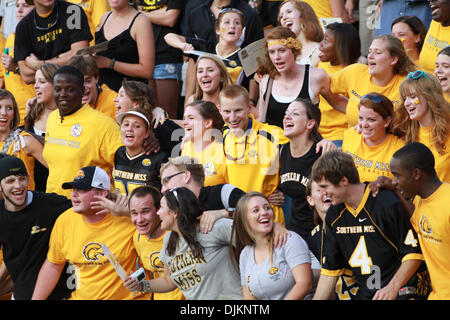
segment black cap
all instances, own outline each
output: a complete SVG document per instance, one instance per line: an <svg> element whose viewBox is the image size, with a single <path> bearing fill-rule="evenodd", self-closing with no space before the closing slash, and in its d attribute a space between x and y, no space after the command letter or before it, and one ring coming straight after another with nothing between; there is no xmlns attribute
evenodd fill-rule
<svg viewBox="0 0 450 320"><path fill-rule="evenodd" d="M94 166L89 166L81 169L76 175L72 182L67 182L62 184L62 189L72 189L87 190L93 188L103 189L109 191L111 187L110 180L108 174L102 169L98 167Z"/></svg>
<svg viewBox="0 0 450 320"><path fill-rule="evenodd" d="M11 175L28 175L24 162L20 159L16 157L7 155L1 158L0 159L0 181L7 177Z"/></svg>

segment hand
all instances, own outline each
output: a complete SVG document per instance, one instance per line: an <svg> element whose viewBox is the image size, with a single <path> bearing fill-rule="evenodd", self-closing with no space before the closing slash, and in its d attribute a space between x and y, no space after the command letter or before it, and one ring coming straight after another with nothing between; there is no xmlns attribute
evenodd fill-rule
<svg viewBox="0 0 450 320"><path fill-rule="evenodd" d="M321 141L317 143L316 148L316 153L319 153L320 150L322 150L322 154L323 154L329 151L335 150L336 148L335 144L329 140L325 139L322 139Z"/></svg>
<svg viewBox="0 0 450 320"><path fill-rule="evenodd" d="M361 126L360 124L356 124L354 127L354 130L359 134L361 134L362 130Z"/></svg>
<svg viewBox="0 0 450 320"><path fill-rule="evenodd" d="M398 294L398 290L397 290L388 284L388 285L383 288L377 290L372 300L395 300Z"/></svg>
<svg viewBox="0 0 450 320"><path fill-rule="evenodd" d="M153 135L155 134L151 134L146 140L145 138L143 145L144 151L146 155L150 155L152 153L156 153L160 150L160 146L159 142L155 136Z"/></svg>
<svg viewBox="0 0 450 320"><path fill-rule="evenodd" d="M395 184L394 186L392 179L389 178L385 176L380 176L374 181L369 183L369 187L372 193L373 197L376 197L380 190L383 189L391 190L395 190L396 186Z"/></svg>
<svg viewBox="0 0 450 320"><path fill-rule="evenodd" d="M197 220L200 220L200 232L206 234L211 231L213 226L215 222L216 221L221 218L226 216L226 214L225 210L211 210L207 211L204 211L203 214L198 217Z"/></svg>
<svg viewBox="0 0 450 320"><path fill-rule="evenodd" d="M35 70L38 70L40 66L45 62L40 60L32 53L25 59L27 66Z"/></svg>
<svg viewBox="0 0 450 320"><path fill-rule="evenodd" d="M183 43L185 44L182 44L180 48L183 52L195 50L195 49L193 45L188 43Z"/></svg>
<svg viewBox="0 0 450 320"><path fill-rule="evenodd" d="M126 195L122 195L119 191L115 191L111 194L113 195L113 199L109 199L105 197L96 195L94 197L92 202L91 200L91 208L94 210L99 210L95 213L98 215L108 213L108 212L114 215L119 216L129 216L128 199Z"/></svg>
<svg viewBox="0 0 450 320"><path fill-rule="evenodd" d="M276 222L274 223L273 232L273 242L275 247L277 248L281 248L286 242L288 237L290 236L290 232L280 224Z"/></svg>
<svg viewBox="0 0 450 320"><path fill-rule="evenodd" d="M283 192L277 189L273 193L268 196L269 203L274 206L280 207L284 204L285 198Z"/></svg>
<svg viewBox="0 0 450 320"><path fill-rule="evenodd" d="M2 53L1 58L1 62L6 71L15 71L17 64L12 57L4 53Z"/></svg>
<svg viewBox="0 0 450 320"><path fill-rule="evenodd" d="M95 60L99 69L104 68L109 68L111 61L111 59L103 56L93 55L92 56Z"/></svg>
<svg viewBox="0 0 450 320"><path fill-rule="evenodd" d="M123 284L130 292L139 291L140 287L138 280L129 276L124 280ZM130 276L132 273L133 272L130 272Z"/></svg>
<svg viewBox="0 0 450 320"><path fill-rule="evenodd" d="M154 107L153 112L152 110L153 126L154 124L153 128L157 128L159 124L163 124L167 118L166 119L166 114L165 110L160 107Z"/></svg>
<svg viewBox="0 0 450 320"><path fill-rule="evenodd" d="M344 7L348 17L348 20L352 23L354 22L353 17L354 5L353 0L347 0L345 1L345 5Z"/></svg>

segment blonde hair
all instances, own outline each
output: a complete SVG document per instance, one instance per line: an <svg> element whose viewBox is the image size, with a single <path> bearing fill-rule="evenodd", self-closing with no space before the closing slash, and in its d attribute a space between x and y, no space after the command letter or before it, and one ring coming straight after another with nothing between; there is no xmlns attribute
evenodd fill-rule
<svg viewBox="0 0 450 320"><path fill-rule="evenodd" d="M195 158L193 158L186 156L178 156L180 157L171 158L165 163L161 165L160 172L161 177L163 173L168 167L172 166L176 167L180 171L189 171L194 182L199 185L203 187L204 186L205 174L203 165Z"/></svg>
<svg viewBox="0 0 450 320"><path fill-rule="evenodd" d="M427 77L423 76L416 79L410 78L405 79L400 86L401 105L396 112L394 127L394 133L403 138L407 144L416 141L420 125L417 120L411 120L404 105L405 97L411 95L420 95L424 97L427 103L427 106L431 114L432 120L432 139L439 154L443 154L449 150L445 150L445 145L448 139L450 126L450 103L446 101L443 95L442 88L439 81L430 73L425 73Z"/></svg>
<svg viewBox="0 0 450 320"><path fill-rule="evenodd" d="M198 66L199 62L203 59L208 59L214 62L218 68L220 72L221 76L220 86L219 87L219 91L223 89L223 88L232 84L233 84L233 81L227 70L227 69L223 61L217 56L212 54L208 54L206 55L200 56L197 61L195 67L195 74L197 74ZM197 80L196 79L195 86L195 92L193 97L194 99L192 100L202 100L203 98L203 92Z"/></svg>

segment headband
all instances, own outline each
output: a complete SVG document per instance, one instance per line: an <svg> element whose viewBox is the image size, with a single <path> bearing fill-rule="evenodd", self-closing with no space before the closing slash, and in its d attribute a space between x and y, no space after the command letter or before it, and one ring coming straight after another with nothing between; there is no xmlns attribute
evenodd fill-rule
<svg viewBox="0 0 450 320"><path fill-rule="evenodd" d="M301 41L296 38L288 37L287 39L283 39L269 40L267 43L267 47L269 48L274 45L281 45L286 46L291 49L295 49L300 50L302 49L302 45Z"/></svg>

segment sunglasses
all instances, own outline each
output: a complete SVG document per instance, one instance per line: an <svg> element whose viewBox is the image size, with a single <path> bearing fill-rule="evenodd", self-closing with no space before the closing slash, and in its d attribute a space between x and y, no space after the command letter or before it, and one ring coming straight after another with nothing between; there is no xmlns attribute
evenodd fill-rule
<svg viewBox="0 0 450 320"><path fill-rule="evenodd" d="M426 80L428 78L425 72L420 70L419 70L412 72L408 73L407 78L408 79L416 79L414 80L418 79L423 76Z"/></svg>
<svg viewBox="0 0 450 320"><path fill-rule="evenodd" d="M382 103L382 101L383 101L381 97L373 95L367 94L365 95L360 99L368 99L376 103Z"/></svg>
<svg viewBox="0 0 450 320"><path fill-rule="evenodd" d="M177 191L178 187L176 187L169 190L169 192L171 192L174 196L177 202L179 203L178 195L176 189Z"/></svg>

